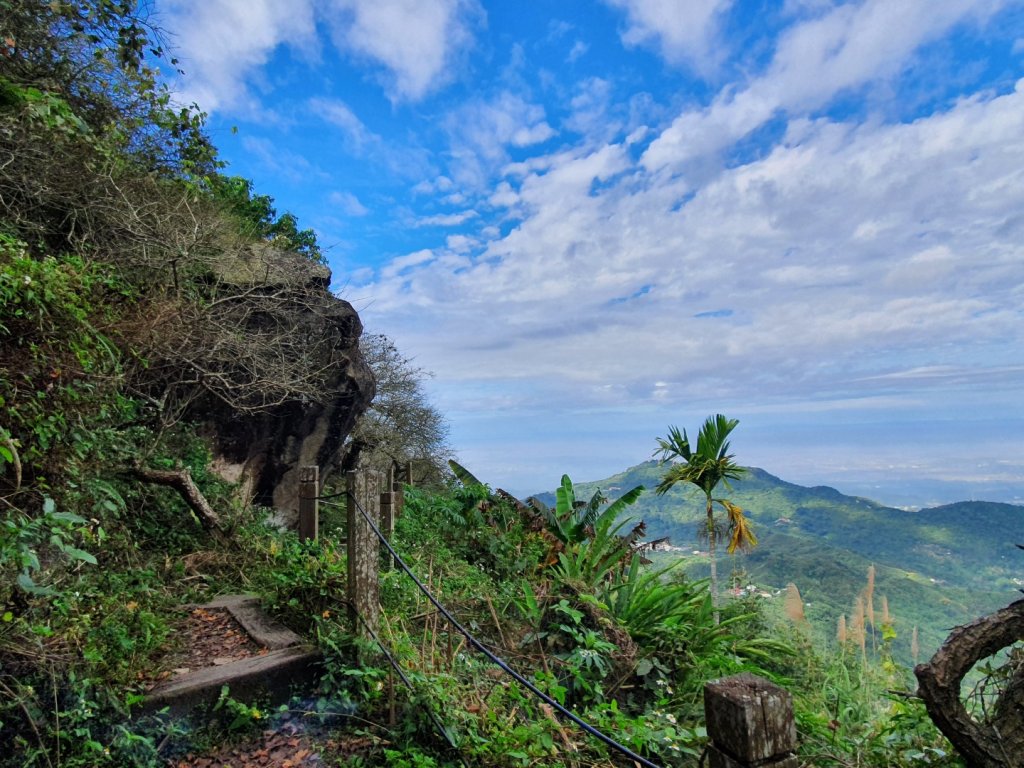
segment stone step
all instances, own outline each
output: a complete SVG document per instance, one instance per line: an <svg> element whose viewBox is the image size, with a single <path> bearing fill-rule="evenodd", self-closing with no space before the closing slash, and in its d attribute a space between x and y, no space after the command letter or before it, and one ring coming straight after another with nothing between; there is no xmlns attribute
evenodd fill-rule
<svg viewBox="0 0 1024 768"><path fill-rule="evenodd" d="M302 640L298 635L269 617L261 608L259 598L254 595L226 595L215 599L207 604L193 606L208 609L223 609L228 611L242 626L255 643L270 650L275 650L302 644Z"/></svg>
<svg viewBox="0 0 1024 768"><path fill-rule="evenodd" d="M228 595L197 607L228 610L253 640L270 652L220 665L200 668L163 682L148 693L137 714L149 714L168 708L171 717L184 716L197 707L213 705L219 697L223 686L227 684L231 698L246 702L265 701L273 704L285 701L298 690L311 688L318 678L321 654L315 647L302 643L301 638L266 615L259 606L258 598L251 595Z"/></svg>

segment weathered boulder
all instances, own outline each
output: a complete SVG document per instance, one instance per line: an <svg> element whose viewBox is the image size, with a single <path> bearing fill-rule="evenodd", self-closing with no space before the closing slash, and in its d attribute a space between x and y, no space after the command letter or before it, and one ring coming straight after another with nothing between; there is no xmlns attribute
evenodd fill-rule
<svg viewBox="0 0 1024 768"><path fill-rule="evenodd" d="M216 275L222 294L239 296L236 305L227 304L239 322L239 331L266 343L267 371L252 377L258 388L267 376L291 377L290 384L269 389L261 401L205 396L190 409L190 417L198 417L215 446L214 468L223 478L239 482L244 500L275 508L283 525L295 522L298 505L298 467L305 465L319 465L324 480L339 464L346 439L360 415L368 408L375 394L375 379L358 346L363 324L353 306L329 292L330 273L327 268L296 255L260 245L251 251L251 259L229 261ZM260 357L243 355L234 363L249 370Z"/></svg>

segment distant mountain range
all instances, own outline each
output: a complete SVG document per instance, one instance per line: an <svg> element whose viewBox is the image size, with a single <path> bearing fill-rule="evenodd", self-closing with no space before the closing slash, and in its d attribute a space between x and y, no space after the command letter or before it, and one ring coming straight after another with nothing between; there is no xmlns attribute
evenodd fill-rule
<svg viewBox="0 0 1024 768"><path fill-rule="evenodd" d="M750 468L745 477L717 494L742 506L754 523L760 546L745 555L720 555L719 573L725 585L731 571L745 572L754 583L780 588L793 581L807 603L806 614L817 630L834 636L838 615L850 613L855 598L865 585L868 566L876 565L876 601L885 594L897 629L896 651L901 660L909 663L911 627L918 626L922 661L936 649L952 628L1016 600L1024 583L1024 553L1014 545L1024 542L1024 506L982 501L967 501L914 511L890 508L864 498L847 496L828 486L805 487L787 482L760 469ZM599 489L612 498L640 484L647 489L626 514L647 523L649 540L668 536L675 547L671 555L692 561L684 567L693 575L706 575L706 560L692 554L707 547L696 535L704 515L703 495L696 488L679 486L661 497L653 492L666 468L651 460L599 481L575 483L578 497L586 499ZM537 497L553 505L553 493Z"/></svg>

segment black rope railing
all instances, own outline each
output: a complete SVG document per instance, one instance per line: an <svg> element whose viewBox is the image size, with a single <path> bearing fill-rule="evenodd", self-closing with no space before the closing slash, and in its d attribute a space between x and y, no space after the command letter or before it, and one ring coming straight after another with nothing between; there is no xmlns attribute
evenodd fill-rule
<svg viewBox="0 0 1024 768"><path fill-rule="evenodd" d="M359 612L353 608L353 612L367 632L379 648L404 685L412 692L417 692L414 685L392 653L388 649L371 626ZM454 740L436 712L428 708L427 711L435 727L448 744L463 765L469 767Z"/></svg>
<svg viewBox="0 0 1024 768"><path fill-rule="evenodd" d="M324 495L319 495L313 498L314 500L321 501L339 498L347 496L349 492L347 490L341 492L332 494Z"/></svg>
<svg viewBox="0 0 1024 768"><path fill-rule="evenodd" d="M376 536L382 542L394 559L395 563L406 573L442 616L461 634L465 637L468 643L560 715L609 747L645 768L659 768L659 766L616 741L582 719L539 688L495 654L468 631L458 621L434 596L412 571L382 533L351 492L347 492L354 505Z"/></svg>

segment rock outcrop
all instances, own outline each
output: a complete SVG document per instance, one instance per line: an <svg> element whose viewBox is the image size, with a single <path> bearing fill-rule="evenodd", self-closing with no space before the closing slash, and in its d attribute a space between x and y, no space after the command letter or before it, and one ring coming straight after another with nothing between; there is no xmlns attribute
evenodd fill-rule
<svg viewBox="0 0 1024 768"><path fill-rule="evenodd" d="M218 269L216 280L231 287L245 302L258 304L258 312L250 309L239 313L245 331L274 345L274 354L291 356L287 363L292 367L304 366L311 374L289 397L280 397L280 402L255 407L226 403L207 396L189 415L200 418L215 447L214 469L225 479L238 482L244 499L275 509L280 523L291 524L297 515L299 466L319 465L322 480L330 476L342 458L346 439L360 416L369 406L375 394L375 380L358 347L363 325L353 306L329 292L330 270L297 255L258 245L247 262L232 261L229 269Z"/></svg>

